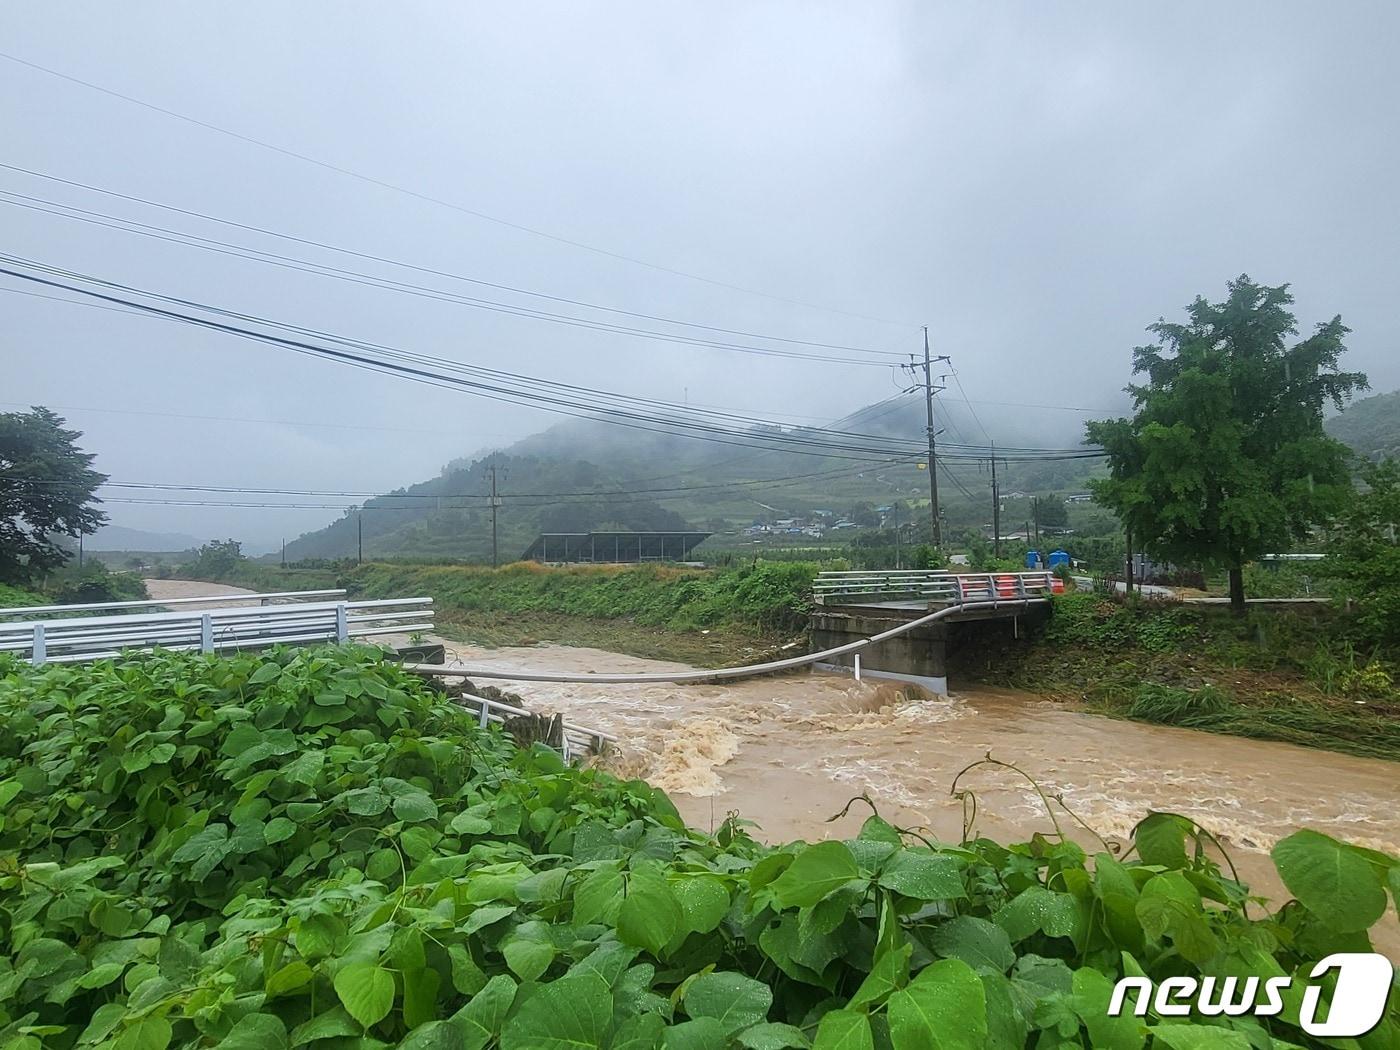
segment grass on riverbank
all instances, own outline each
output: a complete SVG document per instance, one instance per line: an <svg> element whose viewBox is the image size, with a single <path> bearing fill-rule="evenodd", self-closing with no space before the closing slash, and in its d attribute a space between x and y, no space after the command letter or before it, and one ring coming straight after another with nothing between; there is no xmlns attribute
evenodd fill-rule
<svg viewBox="0 0 1400 1050"><path fill-rule="evenodd" d="M1054 615L1031 645L1001 639L952 655L956 669L966 677L1079 701L1090 710L1112 716L1311 746L1357 755L1400 760L1400 695L1389 655L1360 649L1348 638L1348 624L1331 609L1254 611L1242 621L1224 609L1116 600L1093 594L1075 594L1056 600Z"/></svg>

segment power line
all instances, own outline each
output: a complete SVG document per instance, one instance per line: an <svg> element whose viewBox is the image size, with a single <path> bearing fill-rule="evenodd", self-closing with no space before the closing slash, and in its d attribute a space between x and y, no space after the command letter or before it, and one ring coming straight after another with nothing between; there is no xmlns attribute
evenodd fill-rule
<svg viewBox="0 0 1400 1050"><path fill-rule="evenodd" d="M631 256L486 213L256 138L220 126L1 51L0 57L23 66L213 132L385 189L527 234L668 274L747 294L802 307L900 327L913 327L904 323L769 293Z"/></svg>
<svg viewBox="0 0 1400 1050"><path fill-rule="evenodd" d="M7 261L106 287L290 331L303 332L340 345L381 352L390 360L373 358L227 324L7 269L0 273L137 310L169 320L219 331L308 355L433 385L468 389L488 399L536 407L566 415L617 417L605 421L638 429L658 429L624 421L628 419L661 424L666 428L657 432L705 438L723 443L839 458L869 458L871 454L888 455L891 450L806 436L827 433L836 438L863 436L804 428L801 434L785 432L778 423L769 424L770 429L741 431L705 423L616 408L618 402L686 409L681 406L584 388L452 361L365 342L143 290L16 257L0 256ZM418 364L442 365L450 370L493 379L489 384L431 371ZM538 387L584 392L584 396L545 396L536 391ZM500 382L525 383L528 390L502 386ZM876 440L898 443L898 439L874 435ZM862 457L841 456L841 452L865 453ZM721 414L692 410L691 414L716 416Z"/></svg>
<svg viewBox="0 0 1400 1050"><path fill-rule="evenodd" d="M752 345L633 327L468 296L427 286L385 278L155 226L53 202L41 201L46 207L5 198L21 197L32 201L40 199L0 190L0 203L219 254L357 284L465 306L485 311L600 332L703 348L733 351L757 355L861 366L891 367L895 361L844 357ZM856 353L897 356L894 352L853 348Z"/></svg>
<svg viewBox="0 0 1400 1050"><path fill-rule="evenodd" d="M13 270L0 269L3 274L172 321L207 328L304 354L432 385L467 389L489 399L536 407L566 415L605 416L608 423L655 431L660 423L662 432L749 447L841 458L871 458L909 451L916 443L909 439L806 427L787 432L777 423L553 381L460 362L338 336L326 332L154 292L14 256L0 255L1 259L36 270L201 311L279 329L382 355L376 358L240 327ZM1005 450L1016 457L1073 458L1100 454L1091 450L1018 448ZM742 431L712 422L656 415L656 408L693 416L742 421L751 428ZM870 445L871 441L905 445L902 450ZM979 447L953 447L978 459ZM479 379L443 374L433 368L443 368ZM556 392L548 395L539 392L542 387Z"/></svg>
<svg viewBox="0 0 1400 1050"><path fill-rule="evenodd" d="M37 178L161 210L336 253L493 289L624 316L694 328L723 334L825 349L903 357L897 352L752 332L624 309L486 280L285 233L127 194L11 164L0 162L0 168ZM124 218L86 210L36 197L4 191L15 197L137 225L146 226ZM181 233L162 227L147 227L171 233Z"/></svg>

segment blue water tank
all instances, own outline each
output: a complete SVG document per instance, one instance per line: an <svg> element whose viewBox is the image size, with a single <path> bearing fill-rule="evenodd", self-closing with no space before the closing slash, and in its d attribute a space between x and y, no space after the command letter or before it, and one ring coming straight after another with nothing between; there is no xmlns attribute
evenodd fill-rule
<svg viewBox="0 0 1400 1050"><path fill-rule="evenodd" d="M1026 568L1034 570L1041 567L1041 557L1039 552L1035 550L1028 550L1025 557Z"/></svg>
<svg viewBox="0 0 1400 1050"><path fill-rule="evenodd" d="M1071 562L1071 557L1067 552L1061 549L1050 552L1048 563L1048 567L1052 570L1058 566L1063 565L1068 566Z"/></svg>

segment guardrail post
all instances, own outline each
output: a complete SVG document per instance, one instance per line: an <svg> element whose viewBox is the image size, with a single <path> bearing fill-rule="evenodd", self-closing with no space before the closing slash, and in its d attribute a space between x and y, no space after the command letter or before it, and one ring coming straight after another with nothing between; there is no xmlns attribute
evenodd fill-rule
<svg viewBox="0 0 1400 1050"><path fill-rule="evenodd" d="M214 641L212 619L210 612L203 612L200 618L200 639L201 651L205 653L212 653L214 649Z"/></svg>
<svg viewBox="0 0 1400 1050"><path fill-rule="evenodd" d="M33 628L32 652L31 661L32 665L37 666L43 665L46 661L46 643L43 623L36 623Z"/></svg>
<svg viewBox="0 0 1400 1050"><path fill-rule="evenodd" d="M335 611L336 633L336 640L341 643L347 642L349 638L348 625L348 616L346 603L337 603Z"/></svg>
<svg viewBox="0 0 1400 1050"><path fill-rule="evenodd" d="M854 654L854 677L857 682L862 681L861 668L861 660L860 655L858 652Z"/></svg>

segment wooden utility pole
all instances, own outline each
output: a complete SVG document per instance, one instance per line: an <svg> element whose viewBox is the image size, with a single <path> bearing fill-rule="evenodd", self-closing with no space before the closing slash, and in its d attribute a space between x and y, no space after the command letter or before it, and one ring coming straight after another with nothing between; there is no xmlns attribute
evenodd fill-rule
<svg viewBox="0 0 1400 1050"><path fill-rule="evenodd" d="M495 569L499 565L498 554L498 508L502 504L497 492L497 466L493 464L487 468L489 472L491 481L490 507L491 513L492 545L492 565Z"/></svg>

